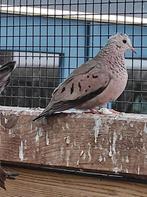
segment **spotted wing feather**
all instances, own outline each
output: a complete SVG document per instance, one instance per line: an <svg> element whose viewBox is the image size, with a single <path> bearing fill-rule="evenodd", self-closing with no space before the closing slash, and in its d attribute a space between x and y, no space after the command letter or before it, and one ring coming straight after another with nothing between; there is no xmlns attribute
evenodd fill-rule
<svg viewBox="0 0 147 197"><path fill-rule="evenodd" d="M44 116L48 116L53 114L53 113L66 110L71 108L75 108L80 105L89 100L102 93L109 83L111 78L109 74L110 73L107 73L102 69L96 66L93 67L88 69L86 73L85 72L79 73L71 74L71 76L56 88L52 96L52 98L49 104L46 108L35 120Z"/></svg>

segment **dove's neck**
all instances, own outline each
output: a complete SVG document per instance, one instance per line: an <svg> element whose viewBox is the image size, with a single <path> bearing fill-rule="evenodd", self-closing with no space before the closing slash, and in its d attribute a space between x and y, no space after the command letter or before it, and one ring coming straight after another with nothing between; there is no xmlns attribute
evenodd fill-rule
<svg viewBox="0 0 147 197"><path fill-rule="evenodd" d="M125 59L124 55L125 53L123 49L122 51L119 47L119 50L116 46L110 45L106 45L95 57L95 59L99 60L100 59L102 60L102 64L103 63L106 65L116 67L114 66L119 67L121 67L125 69L126 69L125 63Z"/></svg>

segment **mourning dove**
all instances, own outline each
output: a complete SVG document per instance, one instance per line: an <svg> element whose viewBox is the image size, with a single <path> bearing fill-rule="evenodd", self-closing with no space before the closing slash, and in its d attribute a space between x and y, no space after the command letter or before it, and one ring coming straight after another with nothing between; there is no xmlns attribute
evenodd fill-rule
<svg viewBox="0 0 147 197"><path fill-rule="evenodd" d="M17 62L14 61L9 61L11 62L7 62L7 63L2 65L0 68L0 95L1 93L8 84L9 84L10 80L10 76L15 67L15 63Z"/></svg>
<svg viewBox="0 0 147 197"><path fill-rule="evenodd" d="M6 189L5 184L6 179L16 179L14 178L20 174L13 172L7 172L0 167L0 186L1 188Z"/></svg>
<svg viewBox="0 0 147 197"><path fill-rule="evenodd" d="M135 51L128 36L125 34L119 33L114 35L109 38L107 43L94 58L81 65L73 71L67 79L60 84L54 91L50 102L46 108L38 117L33 120L39 119L43 117L49 116L57 112L60 112L71 108L80 109L91 109L97 106L101 106L105 104L110 101L115 101L121 94L125 89L128 77L127 70L125 64L125 59L124 54L127 49L132 49L130 50Z"/></svg>

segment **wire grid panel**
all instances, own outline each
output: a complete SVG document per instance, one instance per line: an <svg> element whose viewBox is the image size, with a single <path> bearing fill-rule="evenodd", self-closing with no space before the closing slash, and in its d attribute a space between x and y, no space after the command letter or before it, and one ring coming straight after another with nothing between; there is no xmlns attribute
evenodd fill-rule
<svg viewBox="0 0 147 197"><path fill-rule="evenodd" d="M89 59L94 57L106 42L109 36L118 32L127 33L131 38L133 44L138 54L133 54L130 52L126 53L126 64L128 68L129 77L128 84L125 91L116 102L112 104L112 107L121 111L143 113L147 112L146 78L147 70L147 60L146 56L147 40L147 1L135 0L124 1L108 0L58 0L18 0L1 0L0 13L0 65L10 60L16 60L17 66L11 78L11 82L1 96L0 105L31 107L45 107L49 101L54 88L61 82L77 67Z"/></svg>

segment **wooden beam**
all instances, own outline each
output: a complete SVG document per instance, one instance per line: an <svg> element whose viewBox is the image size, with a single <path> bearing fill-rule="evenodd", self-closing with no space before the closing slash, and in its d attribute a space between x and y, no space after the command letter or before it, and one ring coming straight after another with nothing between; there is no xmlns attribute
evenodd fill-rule
<svg viewBox="0 0 147 197"><path fill-rule="evenodd" d="M31 170L21 168L9 169L11 171L16 171L21 175L15 180L6 180L7 188L6 192L0 188L0 197L10 197L14 196L17 197L23 196L24 197L30 197L34 196L41 197L49 197L47 196L56 197L62 197L60 196L69 197L76 197L74 196L83 197L110 197L114 196L121 197L147 197L147 189L146 185L142 184L128 182L114 181L107 180L91 177L79 176L67 174L54 173L36 170Z"/></svg>
<svg viewBox="0 0 147 197"><path fill-rule="evenodd" d="M145 115L126 114L105 116L101 115L83 114L72 114L74 113L66 114L59 114L48 119L48 121L43 120L34 122L31 120L38 115L42 110L37 110L21 108L11 108L1 107L0 126L0 160L25 163L40 164L50 166L79 168L80 169L107 171L112 172L130 173L138 175L147 175L147 116Z"/></svg>

